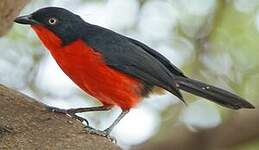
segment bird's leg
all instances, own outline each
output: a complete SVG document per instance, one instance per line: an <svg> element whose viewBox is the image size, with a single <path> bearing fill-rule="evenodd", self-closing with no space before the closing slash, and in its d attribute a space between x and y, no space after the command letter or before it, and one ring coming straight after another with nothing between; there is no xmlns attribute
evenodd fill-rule
<svg viewBox="0 0 259 150"><path fill-rule="evenodd" d="M129 111L130 110L123 110L121 113L116 119L108 128L104 130L105 133L109 135L110 133L113 129L121 120Z"/></svg>
<svg viewBox="0 0 259 150"><path fill-rule="evenodd" d="M108 128L103 131L97 130L93 128L89 127L86 127L87 132L93 134L95 134L106 137L112 140L113 142L113 137L112 139L109 135L110 133L113 129L120 121L129 111L130 110L123 110L120 114L115 120Z"/></svg>
<svg viewBox="0 0 259 150"><path fill-rule="evenodd" d="M113 107L109 106L104 106L90 107L84 108L68 109L62 109L54 107L46 106L47 110L51 111L52 112L63 113L69 115L69 116L82 122L85 122L88 127L89 125L89 121L88 123L87 119L80 117L77 115L75 114L78 113L86 112L97 111L107 111L111 109Z"/></svg>

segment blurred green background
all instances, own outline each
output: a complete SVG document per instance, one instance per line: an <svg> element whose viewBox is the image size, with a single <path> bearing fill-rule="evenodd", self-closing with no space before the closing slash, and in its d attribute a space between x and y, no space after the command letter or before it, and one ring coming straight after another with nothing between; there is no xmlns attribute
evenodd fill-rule
<svg viewBox="0 0 259 150"><path fill-rule="evenodd" d="M45 0L33 0L26 7L21 14L27 14L45 6L61 6L78 14L87 21L116 31L139 40L152 47L164 55L173 63L184 71L187 76L210 83L233 92L247 99L254 104L258 104L259 68L259 0L147 0L72 0ZM200 98L185 94L184 96L188 103L186 107L171 94L167 93L163 95L155 95L145 99L138 107L133 109L129 115L116 127L112 134L118 138L119 145L126 149L154 149L158 147L170 149L177 145L179 150L188 149L188 145L194 149L213 149L217 146L228 150L259 150L259 129L249 123L259 123L259 118L253 117L259 112L250 110L234 111L223 108ZM11 31L5 36L0 39L0 83L19 90L49 105L65 108L99 105L96 101L85 94L65 76L29 27L18 25L14 25ZM111 113L85 113L80 115L88 118L92 126L103 129L108 126L119 113L119 109L115 108ZM231 135L221 131L227 129Z"/></svg>

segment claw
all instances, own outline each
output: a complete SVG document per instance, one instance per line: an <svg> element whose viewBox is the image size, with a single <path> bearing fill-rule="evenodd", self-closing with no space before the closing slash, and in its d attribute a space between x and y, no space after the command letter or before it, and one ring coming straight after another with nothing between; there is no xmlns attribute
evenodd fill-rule
<svg viewBox="0 0 259 150"><path fill-rule="evenodd" d="M68 110L64 109L61 109L59 108L46 106L46 109L51 112L60 113L62 113L68 115L70 117L80 121L81 122L85 124L87 125L85 126L89 126L89 124L88 120L84 118L77 115L76 114L73 110L74 109L66 109Z"/></svg>
<svg viewBox="0 0 259 150"><path fill-rule="evenodd" d="M46 106L45 108L49 111L51 112L62 113L66 114L67 112L67 110L66 109L62 109L54 107Z"/></svg>
<svg viewBox="0 0 259 150"><path fill-rule="evenodd" d="M104 137L110 140L111 142L116 143L117 143L117 141L114 137L110 136L110 133L112 129L118 122L128 111L123 111L121 115L119 117L110 127L103 131L95 129L89 126L89 124L88 120L77 115L76 114L78 109L62 109L54 107L46 106L46 109L51 112L62 113L67 115L71 117L80 121L86 125L85 127L84 127L89 134L93 134ZM107 110L107 108L105 109L102 108L101 110ZM100 111L100 106L99 109ZM81 110L80 112L82 112Z"/></svg>
<svg viewBox="0 0 259 150"><path fill-rule="evenodd" d="M80 121L81 122L87 126L89 126L89 124L88 120L84 118L79 116L74 113L67 112L66 114L70 117Z"/></svg>
<svg viewBox="0 0 259 150"><path fill-rule="evenodd" d="M105 131L103 131L95 129L89 126L85 126L86 132L90 134L93 134L104 137L110 140L111 142L116 143L117 143L117 140L113 137L108 134L110 133L104 130Z"/></svg>

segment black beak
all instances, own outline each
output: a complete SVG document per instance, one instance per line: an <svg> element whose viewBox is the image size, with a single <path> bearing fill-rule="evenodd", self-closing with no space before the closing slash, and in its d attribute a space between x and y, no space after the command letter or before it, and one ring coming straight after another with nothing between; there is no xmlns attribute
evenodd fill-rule
<svg viewBox="0 0 259 150"><path fill-rule="evenodd" d="M27 16L22 16L18 17L13 21L20 24L27 24L32 25L33 24L37 24L38 22L31 18L33 17L30 15L25 15Z"/></svg>

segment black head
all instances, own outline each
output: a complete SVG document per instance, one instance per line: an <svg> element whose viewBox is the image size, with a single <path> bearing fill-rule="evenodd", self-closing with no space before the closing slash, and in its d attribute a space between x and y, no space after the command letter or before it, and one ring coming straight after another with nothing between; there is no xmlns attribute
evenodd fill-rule
<svg viewBox="0 0 259 150"><path fill-rule="evenodd" d="M29 15L18 17L15 20L16 23L32 25L41 25L47 28L54 33L62 40L63 44L66 44L77 39L81 36L80 33L81 28L85 22L81 18L81 17L65 9L57 7L48 7L37 10L36 12L35 12Z"/></svg>

